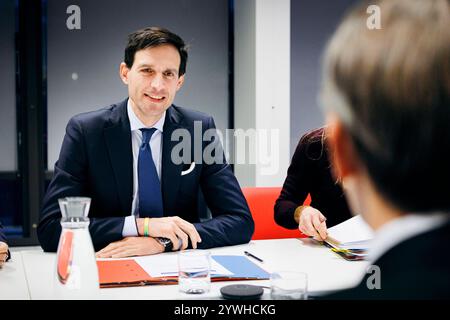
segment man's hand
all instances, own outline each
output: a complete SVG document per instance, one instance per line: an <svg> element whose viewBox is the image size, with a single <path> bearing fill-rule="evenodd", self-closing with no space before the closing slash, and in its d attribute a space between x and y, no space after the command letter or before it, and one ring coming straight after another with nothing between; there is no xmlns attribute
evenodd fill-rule
<svg viewBox="0 0 450 320"><path fill-rule="evenodd" d="M190 238L193 248L197 249L197 243L201 242L200 236L193 224L190 223L177 216L173 216L175 217L150 218L149 223L149 235L152 237L162 237L169 238L173 244L173 251L186 249L188 246L188 239ZM144 233L144 218L138 218L137 220L138 232L141 237ZM179 239L182 241L181 247L178 247Z"/></svg>
<svg viewBox="0 0 450 320"><path fill-rule="evenodd" d="M6 261L8 257L8 245L4 242L0 242L0 266L1 268Z"/></svg>
<svg viewBox="0 0 450 320"><path fill-rule="evenodd" d="M121 258L133 256L151 255L164 252L164 247L156 239L148 237L127 237L119 241L111 243L96 254L96 258Z"/></svg>
<svg viewBox="0 0 450 320"><path fill-rule="evenodd" d="M322 241L326 239L328 234L327 229L326 222L325 224L326 219L324 215L318 210L314 208L309 206L305 206L302 210L299 219L299 230L304 234L309 236L313 236L317 240Z"/></svg>

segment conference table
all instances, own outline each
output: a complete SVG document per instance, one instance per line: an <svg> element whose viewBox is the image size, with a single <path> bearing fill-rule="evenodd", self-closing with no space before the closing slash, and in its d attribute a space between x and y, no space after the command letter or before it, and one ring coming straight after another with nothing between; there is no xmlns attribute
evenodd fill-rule
<svg viewBox="0 0 450 320"><path fill-rule="evenodd" d="M369 263L365 261L346 261L328 248L310 238L291 238L287 239L254 240L247 244L209 249L212 255L244 255L244 251L250 252L263 260L263 263L249 257L253 262L269 272L288 270L300 271L308 274L308 291L310 296L317 296L326 293L355 286L365 273ZM12 258L0 271L0 300L20 299L25 300L37 300L60 299L52 289L56 255L55 253L44 253L40 247L24 247L20 248L12 248ZM96 300L138 300L142 299L155 300L202 299L221 299L220 288L226 285L237 283L243 283L270 286L270 280L253 280L251 281L238 281L212 282L210 293L202 295L188 295L179 293L177 285L150 285L133 287L105 288L100 289ZM269 290L264 290L263 300L271 299ZM162 254L177 255L176 251Z"/></svg>

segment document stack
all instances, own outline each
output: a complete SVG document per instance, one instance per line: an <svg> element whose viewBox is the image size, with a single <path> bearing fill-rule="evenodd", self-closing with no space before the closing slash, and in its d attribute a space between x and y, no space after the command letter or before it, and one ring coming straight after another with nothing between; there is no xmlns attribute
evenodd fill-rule
<svg viewBox="0 0 450 320"><path fill-rule="evenodd" d="M338 254L345 259L350 261L361 260L366 260L368 250L370 247L370 243L374 235L373 231L368 224L364 221L360 215L358 215L339 224L328 229L328 236L324 243L326 246L330 247L332 251Z"/></svg>

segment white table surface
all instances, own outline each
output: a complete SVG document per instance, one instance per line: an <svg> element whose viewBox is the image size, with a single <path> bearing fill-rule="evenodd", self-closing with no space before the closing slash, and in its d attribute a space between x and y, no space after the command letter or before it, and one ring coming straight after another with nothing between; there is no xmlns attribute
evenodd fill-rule
<svg viewBox="0 0 450 320"><path fill-rule="evenodd" d="M0 270L0 300L26 300L30 299L30 297L22 256L19 252L12 252L11 258Z"/></svg>
<svg viewBox="0 0 450 320"><path fill-rule="evenodd" d="M246 250L263 259L263 264L253 259L251 260L269 272L284 270L292 270L306 272L308 276L308 290L311 295L342 289L354 286L358 283L365 271L368 263L364 261L346 261L325 247L309 239L280 239L276 240L258 240L242 245L211 249L211 254L235 254L242 255ZM0 299L57 299L52 289L56 253L45 253L35 247L27 250L13 252L13 259L0 270ZM129 299L133 300L146 299L221 299L220 288L225 285L236 283L251 283L270 287L270 280L260 280L258 281L212 282L210 294L201 296L197 295L189 296L178 293L178 285L155 285L138 287L112 288L100 289L99 299ZM263 299L269 299L269 293L266 289Z"/></svg>

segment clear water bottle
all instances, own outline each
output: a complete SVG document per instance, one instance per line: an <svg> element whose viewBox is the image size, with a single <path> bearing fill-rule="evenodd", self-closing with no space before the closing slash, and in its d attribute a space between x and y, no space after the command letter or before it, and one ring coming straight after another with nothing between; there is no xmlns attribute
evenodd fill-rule
<svg viewBox="0 0 450 320"><path fill-rule="evenodd" d="M61 222L62 228L57 254L55 275L54 279L55 299L99 299L99 281L95 253L88 227L89 223L88 213L91 199L83 197L66 197L58 200L62 216Z"/></svg>

